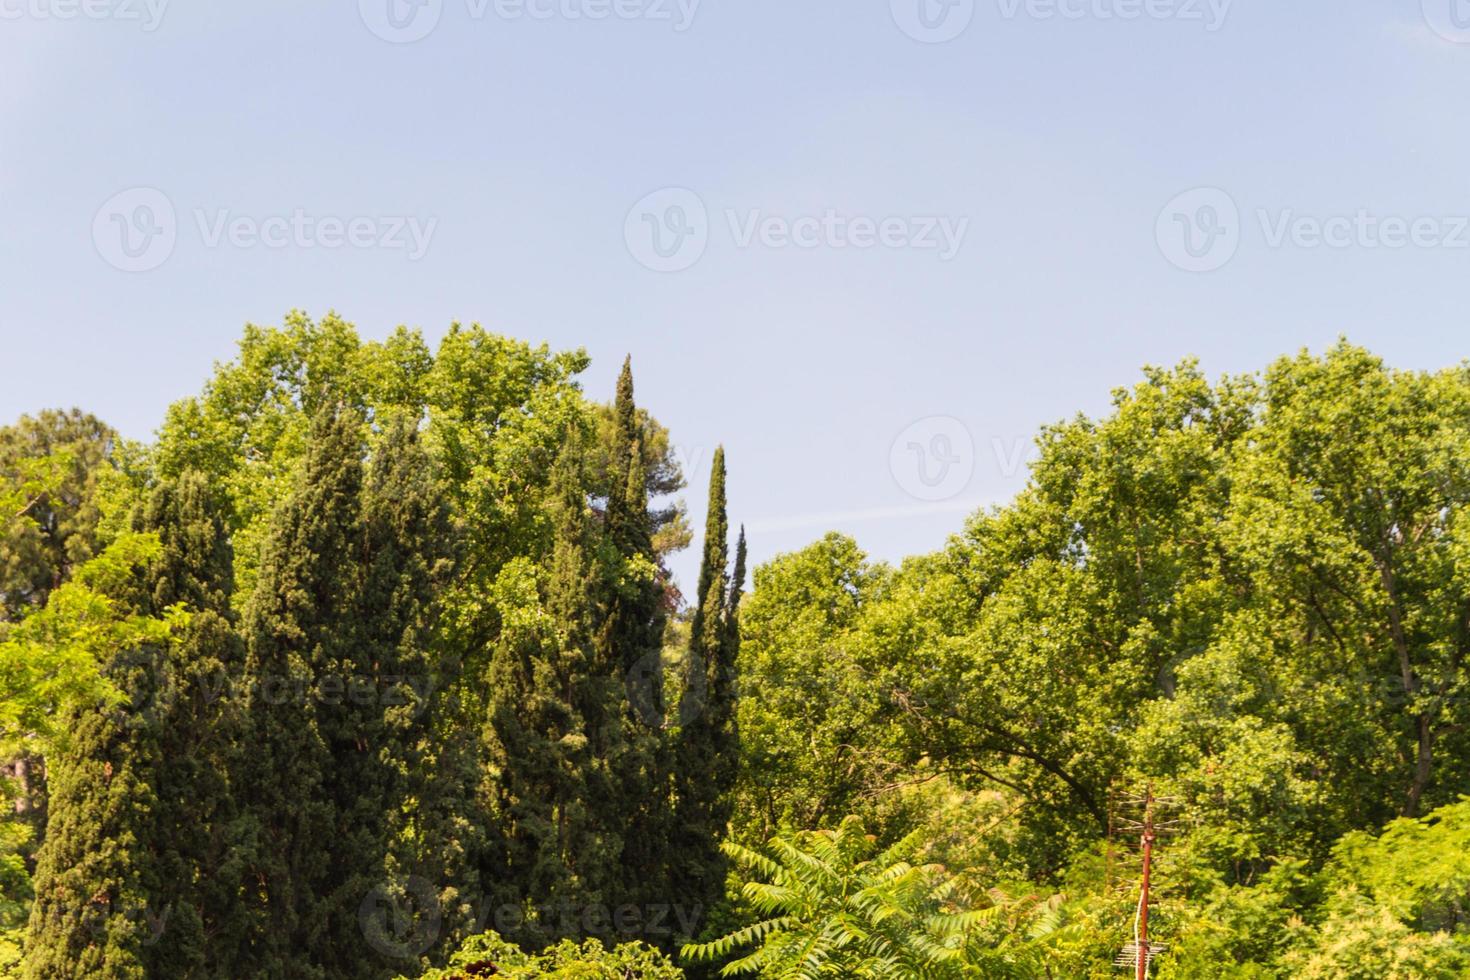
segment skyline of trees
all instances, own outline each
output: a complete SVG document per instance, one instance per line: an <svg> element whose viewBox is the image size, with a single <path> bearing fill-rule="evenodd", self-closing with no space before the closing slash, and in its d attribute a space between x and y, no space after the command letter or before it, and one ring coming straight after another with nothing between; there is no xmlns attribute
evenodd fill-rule
<svg viewBox="0 0 1470 980"><path fill-rule="evenodd" d="M942 549L888 565L836 531L752 569L745 532L728 518L726 453L713 454L697 583L681 596L667 556L692 542L668 429L637 402L630 357L606 406L580 390L588 360L455 324L433 350L412 330L367 343L340 317L290 314L280 328L247 327L237 357L170 410L153 444L130 443L84 412L43 412L0 431L0 697L9 808L0 826L0 976L404 978L489 975L711 977L727 966L755 976L1109 976L1136 913L1137 861L1119 841L1120 797L1144 784L1170 800L1177 832L1159 846L1154 934L1167 942L1158 977L1457 977L1470 961L1470 877L1460 860L1470 796L1470 364L1433 372L1398 371L1351 343L1280 358L1260 373L1208 380L1191 360L1116 390L1111 412L1045 427L1026 488L1010 503L972 515Z"/></svg>

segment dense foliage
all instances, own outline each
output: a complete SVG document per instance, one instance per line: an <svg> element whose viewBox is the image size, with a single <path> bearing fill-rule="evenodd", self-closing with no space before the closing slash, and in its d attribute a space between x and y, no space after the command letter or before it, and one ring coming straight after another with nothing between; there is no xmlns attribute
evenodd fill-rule
<svg viewBox="0 0 1470 980"><path fill-rule="evenodd" d="M0 430L0 727L10 816L0 827L0 975L54 978L693 977L1107 977L1135 930L1142 868L1137 825L1147 809L1159 823L1149 905L1154 977L1458 977L1470 972L1470 370L1400 372L1348 343L1212 383L1191 363L1147 371L1104 418L1075 418L1044 429L1028 486L1011 504L972 516L941 551L887 566L838 533L757 567L746 595L746 536L730 537L724 452L714 456L698 580L682 595L665 569L667 554L690 543L668 431L636 402L631 363L623 364L612 404L592 403L578 385L589 361L455 324L434 350L413 330L366 343L340 318L292 314L281 328L247 328L237 357L171 410L152 445L132 445L81 412L43 412Z"/></svg>

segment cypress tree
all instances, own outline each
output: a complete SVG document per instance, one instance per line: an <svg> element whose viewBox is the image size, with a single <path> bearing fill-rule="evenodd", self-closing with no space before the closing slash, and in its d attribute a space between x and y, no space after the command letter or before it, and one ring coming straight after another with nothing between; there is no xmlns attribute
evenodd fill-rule
<svg viewBox="0 0 1470 980"><path fill-rule="evenodd" d="M217 679L238 664L239 646L227 614L232 581L230 547L203 479L188 473L154 491L134 526L157 534L162 550L132 602L144 614L157 615L180 604L193 615L182 636L168 648L124 651L103 668L129 698L124 704L89 707L72 720L73 741L52 759L55 789L50 833L40 855L26 964L26 975L35 978L207 976L207 938L228 930L234 902L233 889L220 887L232 812L227 772L235 740L227 706L217 697Z"/></svg>
<svg viewBox="0 0 1470 980"><path fill-rule="evenodd" d="M363 475L359 417L346 409L326 408L313 417L305 460L294 492L278 509L263 551L258 580L245 614L247 706L251 741L242 766L245 798L249 800L248 845L242 885L253 917L250 939L237 961L239 975L320 978L334 976L322 964L331 962L332 911L342 898L331 890L333 868L362 866L363 837L340 821L342 781L332 775L334 761L352 765L346 750L358 751L351 724L340 711L317 712L320 685L342 683L341 666L352 663L359 635L356 598L360 580L358 563L364 540L361 501Z"/></svg>
<svg viewBox="0 0 1470 980"><path fill-rule="evenodd" d="M400 887L410 875L450 885L452 866L432 853L449 845L440 833L430 836L421 806L438 795L428 762L434 723L436 592L451 571L451 532L448 510L411 416L392 418L374 450L362 501L363 547L359 558L361 579L355 605L347 610L356 622L357 641L318 683L317 716L333 761L325 783L334 805L337 833L345 853L330 871L327 900L330 906L329 975L357 980L403 972L404 958L418 952L411 942L386 950L365 943L358 911L375 889Z"/></svg>
<svg viewBox="0 0 1470 980"><path fill-rule="evenodd" d="M238 809L231 778L242 751L239 702L230 696L229 685L243 665L244 652L232 611L233 554L219 504L202 473L186 472L173 482L164 484L152 496L142 525L157 532L164 553L149 601L156 614L180 602L194 612L181 641L168 652L164 682L154 704L158 751L151 776L155 806L152 816L156 884L150 903L153 920L161 926L161 935L151 937L143 958L149 977L228 977L234 975L232 963L217 954L237 948L246 927L238 898L234 842Z"/></svg>
<svg viewBox="0 0 1470 980"><path fill-rule="evenodd" d="M244 877L255 919L238 974L360 980L396 975L422 951L408 943L385 946L362 913L380 892L393 893L410 876L445 867L427 848L448 845L441 835L426 838L422 806L435 796L425 766L433 724L435 591L448 572L451 535L447 510L410 417L389 421L364 471L361 415L329 406L315 417L300 483L276 515L246 617L248 700L252 741L243 767L249 800L249 855Z"/></svg>
<svg viewBox="0 0 1470 980"><path fill-rule="evenodd" d="M672 845L674 834L672 799L673 754L666 732L662 646L666 619L664 575L653 546L654 517L649 508L647 472L643 462L642 431L635 399L631 360L625 360L618 380L613 412L615 425L607 516L611 582L601 643L605 668L623 681L619 699L624 751L615 768L620 793L615 818L624 828L622 901L645 908L670 902ZM646 936L651 942L668 941L668 936Z"/></svg>
<svg viewBox="0 0 1470 980"><path fill-rule="evenodd" d="M148 917L159 913L149 902L159 886L156 867L148 858L154 844L150 816L157 802L148 776L158 756L157 732L128 705L90 706L69 719L70 743L49 757L52 796L48 838L39 850L25 961L25 976L34 980L143 980L145 947L156 932ZM148 699L162 659L158 651L140 650L119 654L103 669L111 681L137 698Z"/></svg>
<svg viewBox="0 0 1470 980"><path fill-rule="evenodd" d="M579 449L573 442L565 448L553 472L553 485L547 505L555 534L550 554L538 569L529 562L513 562L496 584L508 619L491 660L490 709L486 733L493 812L504 822L505 850L501 867L486 869L489 876L512 884L500 898L537 910L516 940L533 946L581 934L582 912L589 904L615 901L622 828L616 823L615 788L609 757L617 755L620 728L614 676L599 668L594 642L596 578L592 536L578 463Z"/></svg>
<svg viewBox="0 0 1470 980"><path fill-rule="evenodd" d="M684 675L680 714L683 724L679 733L678 768L675 781L677 828L675 887L682 900L708 908L723 896L725 864L719 845L727 830L731 812L730 795L738 751L734 709L735 660L738 653L738 619L736 611L744 579L745 543L742 529L734 577L727 576L728 532L725 453L720 447L713 459L702 560L698 585L699 603L693 611Z"/></svg>

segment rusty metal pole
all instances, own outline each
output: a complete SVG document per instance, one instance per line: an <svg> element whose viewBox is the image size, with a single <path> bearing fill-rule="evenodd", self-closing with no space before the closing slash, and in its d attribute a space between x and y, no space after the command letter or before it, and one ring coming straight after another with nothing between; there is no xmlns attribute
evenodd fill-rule
<svg viewBox="0 0 1470 980"><path fill-rule="evenodd" d="M1152 844L1154 840L1152 785L1146 791L1144 821L1142 835L1142 853L1143 863L1137 943L1136 980L1147 980L1149 969L1148 919Z"/></svg>

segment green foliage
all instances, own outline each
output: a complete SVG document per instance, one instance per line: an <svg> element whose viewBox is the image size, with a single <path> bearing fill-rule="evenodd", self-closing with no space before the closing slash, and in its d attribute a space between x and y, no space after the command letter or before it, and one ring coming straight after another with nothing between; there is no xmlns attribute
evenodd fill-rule
<svg viewBox="0 0 1470 980"><path fill-rule="evenodd" d="M762 852L729 842L725 850L750 878L740 892L761 919L712 942L686 946L682 956L693 961L724 959L742 953L722 969L722 975L776 977L1044 977L1064 938L1058 901L1043 902L1033 897L1016 899L998 890L973 895L941 866L909 863L919 843L914 835L881 850L856 817L846 818L835 830L774 837Z"/></svg>
<svg viewBox="0 0 1470 980"><path fill-rule="evenodd" d="M745 565L745 545L742 531L733 580L729 569L725 455L722 447L714 455L696 606L691 617L688 648L684 658L682 695L679 706L678 761L674 783L675 803L673 844L677 865L671 886L683 900L707 909L723 897L726 868L719 844L727 834L733 807L731 796L739 764L739 741L735 681L740 642L737 617Z"/></svg>
<svg viewBox="0 0 1470 980"><path fill-rule="evenodd" d="M422 974L422 980L473 980L478 977L503 977L509 980L681 980L685 975L660 952L640 944L624 944L610 950L597 940L589 940L581 944L566 939L540 953L528 954L492 932L470 937L452 957L448 966Z"/></svg>
<svg viewBox="0 0 1470 980"><path fill-rule="evenodd" d="M741 690L738 722L742 745L737 820L743 838L762 840L779 831L820 826L855 808L858 796L872 778L869 760L857 753L880 742L874 720L880 709L881 693L873 688L851 640L863 612L881 599L892 573L885 567L871 565L852 539L831 533L819 543L756 568L753 593L740 610L742 641L737 668Z"/></svg>
<svg viewBox="0 0 1470 980"><path fill-rule="evenodd" d="M131 586L130 580L161 552L156 535L125 534L76 571L73 580L53 590L45 606L0 633L0 743L10 752L40 749L69 742L68 723L73 709L99 702L119 702L124 696L101 669L114 653L142 646L163 644L187 622L187 611L174 606L157 618L134 611L117 593Z"/></svg>
<svg viewBox="0 0 1470 980"><path fill-rule="evenodd" d="M100 547L96 530L101 516L97 488L108 465L116 434L94 417L75 410L70 412L48 411L22 418L13 425L0 428L0 554L0 620L18 618L26 611L43 605L51 590L68 579L73 569L93 556Z"/></svg>
<svg viewBox="0 0 1470 980"><path fill-rule="evenodd" d="M436 347L400 328L379 343L335 315L246 330L237 358L175 406L156 444L119 443L104 425L78 412L41 414L0 430L0 737L7 791L19 813L0 825L0 970L29 976L375 978L441 964L459 946L450 973L496 966L499 976L678 977L662 954L638 945L605 950L587 918L553 911L682 909L677 929L713 940L686 949L690 976L1115 976L1112 960L1132 934L1140 868L1122 799L1146 784L1165 799L1170 832L1156 845L1150 936L1167 944L1158 977L1463 976L1470 955L1470 366L1435 373L1397 371L1345 343L1211 383L1191 361L1115 392L1113 409L1044 429L1029 483L1012 503L973 516L939 552L896 566L870 562L853 539L833 534L757 568L745 596L746 542L742 531L731 554L722 450L714 460L699 579L681 598L663 562L689 539L669 432L635 401L630 361L611 405L592 405L576 378L588 367L582 351L559 353L454 324ZM692 937L626 932L666 946ZM729 895L731 861L745 885Z"/></svg>

